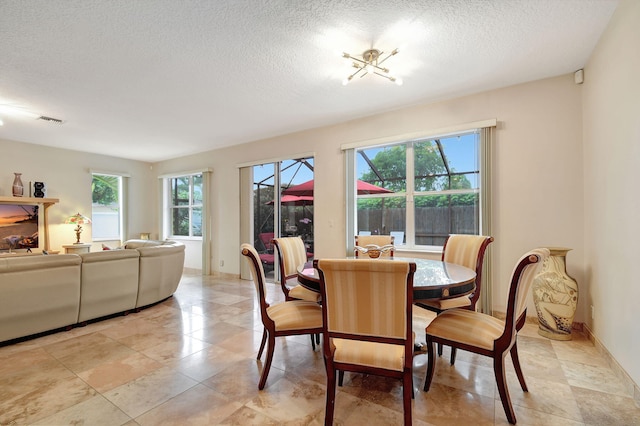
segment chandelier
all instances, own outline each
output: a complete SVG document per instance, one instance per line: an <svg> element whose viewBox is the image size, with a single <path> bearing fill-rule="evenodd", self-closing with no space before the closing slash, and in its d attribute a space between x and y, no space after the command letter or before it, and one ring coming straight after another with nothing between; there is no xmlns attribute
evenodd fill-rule
<svg viewBox="0 0 640 426"><path fill-rule="evenodd" d="M389 69L382 66L385 61L399 52L397 48L388 55L382 59L380 59L384 52L374 49L365 50L362 54L362 59L353 56L348 53L343 53L343 57L353 61L352 66L357 70L343 80L343 85L347 85L353 78L359 75L361 78L368 74L374 74L387 79L392 82L396 83L398 85L402 85L402 79L395 77L391 75Z"/></svg>

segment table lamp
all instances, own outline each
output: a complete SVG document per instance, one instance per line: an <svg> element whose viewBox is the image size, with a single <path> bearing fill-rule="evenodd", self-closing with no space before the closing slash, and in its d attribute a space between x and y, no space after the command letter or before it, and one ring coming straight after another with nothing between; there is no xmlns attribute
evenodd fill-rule
<svg viewBox="0 0 640 426"><path fill-rule="evenodd" d="M69 217L65 220L65 224L74 224L77 226L74 230L76 234L76 242L73 244L81 244L80 240L80 236L83 229L82 225L91 223L91 220L87 217L86 217L79 213Z"/></svg>

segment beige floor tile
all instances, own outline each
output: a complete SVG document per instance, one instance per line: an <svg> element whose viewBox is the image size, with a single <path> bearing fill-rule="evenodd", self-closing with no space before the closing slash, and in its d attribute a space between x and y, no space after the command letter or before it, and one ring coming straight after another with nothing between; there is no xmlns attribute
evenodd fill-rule
<svg viewBox="0 0 640 426"><path fill-rule="evenodd" d="M189 377L201 382L222 371L234 364L243 359L243 355L230 351L218 346L211 346L188 356L182 358L173 364L177 370Z"/></svg>
<svg viewBox="0 0 640 426"><path fill-rule="evenodd" d="M640 408L635 406L631 397L627 397L576 387L572 387L574 397L578 404L583 419L586 424L593 425L640 425Z"/></svg>
<svg viewBox="0 0 640 426"><path fill-rule="evenodd" d="M0 424L107 424L136 426L140 424L324 425L326 375L321 347L313 352L308 335L277 338L273 362L264 391L257 389L266 354L256 360L263 330L252 282L242 280L192 275L184 277L175 295L159 304L128 315L117 316L68 331L56 333L0 348ZM520 357L529 392L522 392L508 356L506 365L509 389L519 425L640 425L640 409L633 403L631 387L618 378L602 355L584 335L575 331L571 341L552 341L537 334L537 325L527 323L518 337ZM494 382L492 359L460 350L454 367L449 365L450 348L445 347L443 356L438 358L431 391L422 392L426 370L426 352L413 357L415 398L412 405L414 425L485 425L508 424ZM402 387L398 380L347 373L344 386L337 389L335 425L401 424L402 417ZM419 340L435 314L415 308L413 328ZM275 303L285 299L278 285L268 284L268 301Z"/></svg>
<svg viewBox="0 0 640 426"><path fill-rule="evenodd" d="M78 373L78 376L99 392L105 392L114 388L132 381L163 367L163 364L144 355L136 352L126 357L111 361L105 362L91 369Z"/></svg>
<svg viewBox="0 0 640 426"><path fill-rule="evenodd" d="M201 384L195 386L172 398L164 403L140 416L135 419L137 423L143 426L147 425L151 426L160 425L209 425L216 424L218 420L226 418L242 407L241 403L234 401L215 391Z"/></svg>
<svg viewBox="0 0 640 426"><path fill-rule="evenodd" d="M93 397L66 409L60 411L53 415L34 423L34 425L50 426L51 425L75 425L82 424L94 426L103 426L122 425L132 420L128 416L101 395L97 395Z"/></svg>
<svg viewBox="0 0 640 426"><path fill-rule="evenodd" d="M495 420L494 407L494 398L481 395L450 387L437 383L433 383L429 391L415 394L414 409L414 418L436 425L493 425Z"/></svg>
<svg viewBox="0 0 640 426"><path fill-rule="evenodd" d="M104 393L104 396L129 416L134 418L156 407L177 395L196 385L198 382L170 369L166 367L155 371L135 380L108 391Z"/></svg>
<svg viewBox="0 0 640 426"><path fill-rule="evenodd" d="M245 405L254 410L278 421L285 422L299 421L303 423L324 409L325 395L325 388L317 383L305 380L302 380L295 383L283 378L269 385L268 391L258 393L256 397Z"/></svg>

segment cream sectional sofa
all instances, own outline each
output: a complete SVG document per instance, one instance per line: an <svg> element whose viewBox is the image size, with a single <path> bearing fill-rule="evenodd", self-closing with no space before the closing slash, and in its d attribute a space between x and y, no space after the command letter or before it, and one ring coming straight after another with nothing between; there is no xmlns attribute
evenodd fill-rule
<svg viewBox="0 0 640 426"><path fill-rule="evenodd" d="M138 309L165 299L175 293L181 277L184 263L184 245L174 241L130 240L124 244L123 249L79 254L9 256L0 258L0 342L11 340L47 331L70 326L109 315Z"/></svg>

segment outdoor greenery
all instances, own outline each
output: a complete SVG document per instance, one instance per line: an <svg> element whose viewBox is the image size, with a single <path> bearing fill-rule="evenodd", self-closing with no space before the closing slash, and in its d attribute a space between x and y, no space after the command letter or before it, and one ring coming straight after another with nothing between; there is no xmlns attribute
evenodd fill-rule
<svg viewBox="0 0 640 426"><path fill-rule="evenodd" d="M119 178L116 176L93 174L92 187L92 201L94 204L98 204L106 206L117 205L118 203L118 194Z"/></svg>
<svg viewBox="0 0 640 426"><path fill-rule="evenodd" d="M202 175L195 175L191 176L184 176L171 179L172 225L172 235L179 236L202 236Z"/></svg>
<svg viewBox="0 0 640 426"><path fill-rule="evenodd" d="M399 195L388 194L384 198L366 199L358 199L358 209L379 209L383 207L390 208L404 208L406 203L405 193L406 189L406 145L396 145L380 151L370 160L374 167L361 175L360 179L367 182L378 185L393 191ZM414 192L421 192L466 189L471 189L471 184L465 175L452 174L457 172L452 168L449 174L439 151L432 141L414 143L415 172L414 187ZM415 197L415 207L444 207L452 205L474 205L477 201L477 194L444 194L436 195Z"/></svg>

